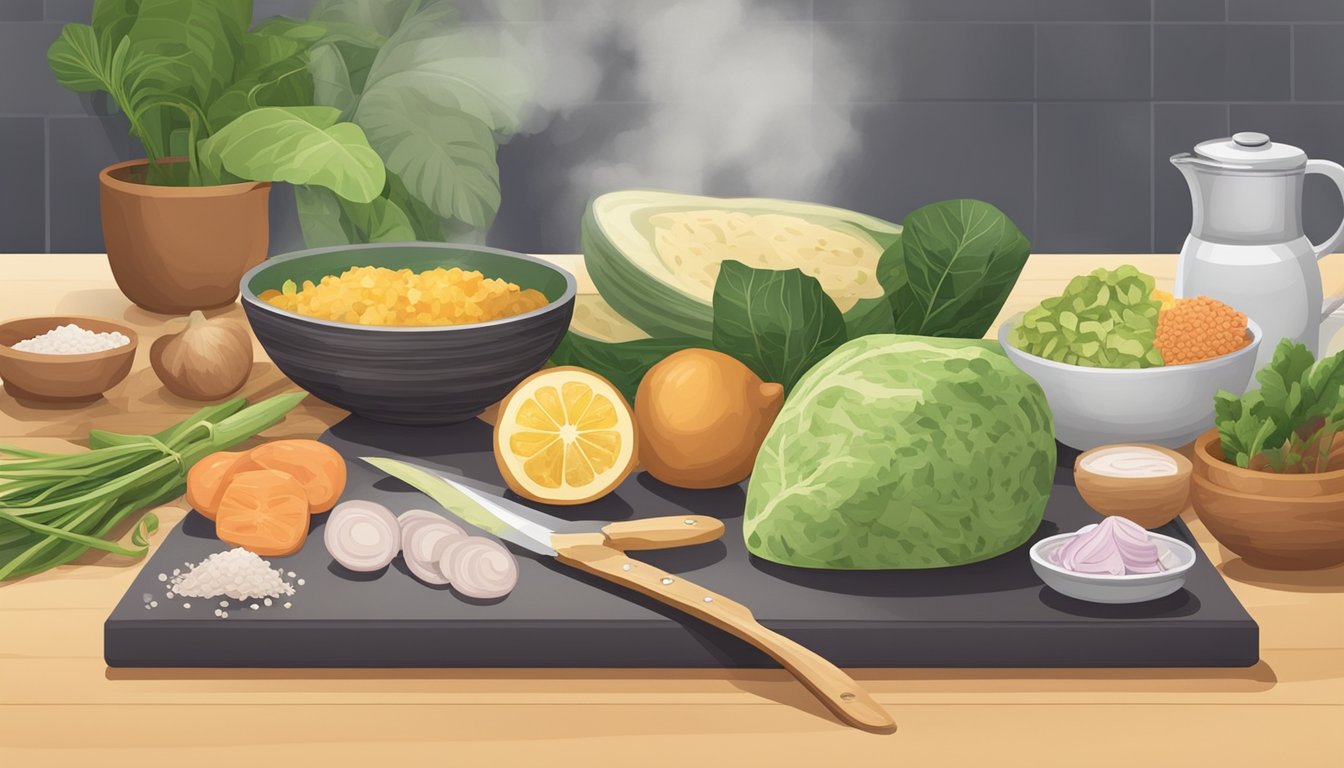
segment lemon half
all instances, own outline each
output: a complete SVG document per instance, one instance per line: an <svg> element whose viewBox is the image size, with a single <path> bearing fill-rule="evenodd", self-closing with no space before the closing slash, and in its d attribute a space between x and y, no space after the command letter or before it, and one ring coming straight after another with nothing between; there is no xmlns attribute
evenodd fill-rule
<svg viewBox="0 0 1344 768"><path fill-rule="evenodd" d="M610 493L628 476L636 462L637 434L632 410L618 390L605 378L582 368L565 366L542 370L522 382L502 401L494 430L494 452L499 469L508 486L522 497L548 504L569 505L590 502Z"/></svg>

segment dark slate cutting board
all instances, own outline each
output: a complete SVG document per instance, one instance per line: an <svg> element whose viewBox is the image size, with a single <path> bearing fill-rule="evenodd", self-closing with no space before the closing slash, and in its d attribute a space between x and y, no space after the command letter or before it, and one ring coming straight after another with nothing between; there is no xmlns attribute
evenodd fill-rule
<svg viewBox="0 0 1344 768"><path fill-rule="evenodd" d="M615 520L692 512L721 517L728 527L721 542L633 555L748 605L761 622L846 667L1248 666L1258 661L1258 628L1201 551L1184 590L1147 604L1108 606L1077 601L1050 591L1035 577L1026 551L1038 539L1098 520L1070 485L1073 454L1064 453L1045 521L1029 543L994 560L961 567L926 571L830 572L783 567L747 555L740 530L744 487L692 492L668 487L643 474L633 475L615 494L582 509L552 508L550 512L569 519ZM226 548L213 537L213 524L193 512L163 541L105 624L105 659L110 666L305 667L769 667L773 662L743 642L635 594L519 549L520 582L512 594L498 601L470 601L413 580L400 559L378 574L352 574L333 562L322 544L322 517L317 518L308 543L297 555L272 561L305 581L286 610L279 604L253 611L231 599L226 620L213 616L218 600L167 599L158 575ZM355 460L357 456L398 454L422 459L480 481L483 487L503 488L490 449L490 426L475 421L447 428L388 427L351 417L321 438L350 458L346 497L380 500L395 512L434 505L419 493ZM1187 528L1177 520L1161 531L1194 544ZM145 593L157 600L158 608L145 609Z"/></svg>

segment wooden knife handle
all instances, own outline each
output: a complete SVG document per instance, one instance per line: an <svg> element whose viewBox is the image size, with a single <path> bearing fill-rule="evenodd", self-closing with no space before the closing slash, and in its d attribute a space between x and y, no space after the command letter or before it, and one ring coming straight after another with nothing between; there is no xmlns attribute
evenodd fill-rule
<svg viewBox="0 0 1344 768"><path fill-rule="evenodd" d="M696 515L659 517L617 522L606 525L601 529L611 547L620 550L645 550L669 548L711 542L721 537L725 530L723 522L715 518Z"/></svg>
<svg viewBox="0 0 1344 768"><path fill-rule="evenodd" d="M876 733L893 733L897 725L887 711L844 672L811 650L759 624L745 606L660 569L628 557L625 553L605 545L597 534L557 534L552 540L560 562L644 594L722 629L764 651L789 671L843 722L857 728Z"/></svg>

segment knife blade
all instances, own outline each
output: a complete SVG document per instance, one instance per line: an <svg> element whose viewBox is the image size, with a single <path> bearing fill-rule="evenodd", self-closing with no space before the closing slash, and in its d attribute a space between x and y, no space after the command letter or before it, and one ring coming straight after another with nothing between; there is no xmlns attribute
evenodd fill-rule
<svg viewBox="0 0 1344 768"><path fill-rule="evenodd" d="M552 545L552 538L557 535L601 533L609 544L623 550L648 550L690 545L715 540L722 535L725 526L717 519L698 515L638 519L614 522L566 520L499 496L481 488L468 480L419 463L386 457L364 457L364 461L427 495L446 510L471 525L534 553L553 557L557 554Z"/></svg>
<svg viewBox="0 0 1344 768"><path fill-rule="evenodd" d="M574 526L558 518L476 489L432 469L384 457L368 457L363 460L419 490L468 523L535 553L554 557L559 562L647 596L719 628L759 648L787 669L844 723L875 733L893 733L897 728L889 713L845 673L810 649L760 624L746 606L646 563L630 558L625 549L652 549L713 540L723 533L722 522L694 515L637 520L606 524L590 523L596 530L562 533L557 530Z"/></svg>

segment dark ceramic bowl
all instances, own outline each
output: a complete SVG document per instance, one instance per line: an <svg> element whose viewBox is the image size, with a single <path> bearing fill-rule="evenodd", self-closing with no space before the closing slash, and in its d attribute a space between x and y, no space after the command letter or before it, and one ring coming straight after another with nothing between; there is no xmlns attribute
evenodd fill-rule
<svg viewBox="0 0 1344 768"><path fill-rule="evenodd" d="M387 423L413 425L449 424L468 420L509 393L522 380L541 368L559 344L572 318L576 289L572 274L528 255L483 247L426 243L353 245L316 249L272 258L242 276L242 302L252 329L270 358L285 375L318 398L369 419ZM279 309L257 298L268 289L280 290L286 280L314 282L356 266L373 266L420 271L442 266L470 269L540 291L551 302L538 310L495 321L467 325L412 327L370 326L316 319Z"/></svg>

